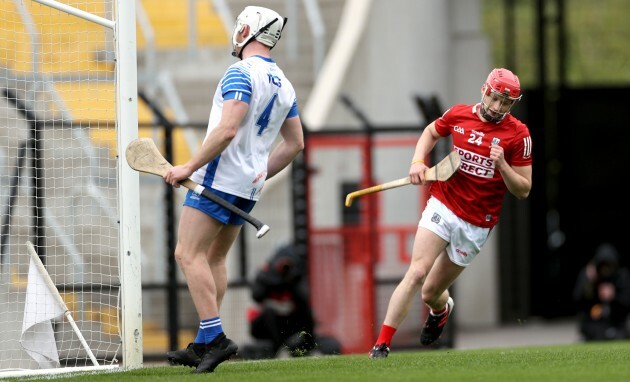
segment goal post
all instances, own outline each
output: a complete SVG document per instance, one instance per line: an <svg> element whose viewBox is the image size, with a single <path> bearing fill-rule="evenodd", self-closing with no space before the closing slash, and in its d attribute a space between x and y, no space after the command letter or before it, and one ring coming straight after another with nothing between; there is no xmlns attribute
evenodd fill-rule
<svg viewBox="0 0 630 382"><path fill-rule="evenodd" d="M140 225L139 208L139 174L127 165L123 155L127 144L138 137L138 111L135 0L5 0L0 3L0 366L0 378L17 373L42 374L111 367L138 368L143 364ZM27 292L29 284L29 252L24 242L33 242L33 247L70 315L45 320L32 338L53 353L52 362L41 362L23 347L24 323L39 303L27 305ZM43 293L37 301L48 298Z"/></svg>
<svg viewBox="0 0 630 382"><path fill-rule="evenodd" d="M136 1L116 0L116 41L117 65L116 88L118 132L118 147L119 195L125 196L119 198L119 209L121 214L120 231L120 249L119 253L122 291L121 299L122 315L123 360L125 368L134 368L142 366L142 305L140 229L139 202L139 174L129 167L123 155L125 149L130 142L138 138L138 100L137 75L136 18Z"/></svg>

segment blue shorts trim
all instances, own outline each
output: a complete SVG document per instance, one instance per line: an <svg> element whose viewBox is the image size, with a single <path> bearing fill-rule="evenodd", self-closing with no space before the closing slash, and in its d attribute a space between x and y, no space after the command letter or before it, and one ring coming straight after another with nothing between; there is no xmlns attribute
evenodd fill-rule
<svg viewBox="0 0 630 382"><path fill-rule="evenodd" d="M244 224L245 220L236 214L230 211L210 200L198 194L191 190L189 190L184 201L183 205L197 209L203 212L213 218L225 224L240 225ZM218 196L249 214L257 202L255 201L246 199L223 192L207 187L206 188L207 190Z"/></svg>

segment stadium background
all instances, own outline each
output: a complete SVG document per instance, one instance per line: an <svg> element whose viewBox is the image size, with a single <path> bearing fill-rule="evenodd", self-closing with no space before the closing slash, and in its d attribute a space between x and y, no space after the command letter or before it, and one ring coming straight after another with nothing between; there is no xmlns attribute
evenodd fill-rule
<svg viewBox="0 0 630 382"><path fill-rule="evenodd" d="M410 189L392 191L366 200L361 218L342 207L343 195L354 187L382 182L404 175L413 141L423 126L452 103L478 101L481 82L493 66L508 66L521 76L526 96L514 113L529 124L535 143L534 189L529 200L520 203L507 196L503 220L479 258L454 286L458 304L453 336L460 330L506 325L538 318L548 323L574 316L570 293L579 268L586 263L601 240L617 243L622 234L619 202L624 199L614 167L596 165L604 154L608 163L621 162L621 150L607 149L603 139L591 139L594 131L627 138L627 116L615 111L628 99L629 74L622 67L627 60L620 37L628 33L619 18L621 3L611 2L596 11L585 1L495 1L371 1L357 43L335 47L335 34L349 23L361 24L361 2L318 1L325 32L313 35L305 5L281 1L264 3L290 16L283 39L273 54L297 86L299 102L309 138L305 158L297 163L309 169L307 174L298 170L269 184L255 213L274 228L264 240L256 240L247 228L231 267L233 284L227 300L234 304L233 327L226 328L243 342L249 341L242 309L250 303L246 284L262 261L279 246L294 240L308 247L315 309L320 314L321 330L340 336L347 350L362 351L370 344L369 327L379 328L391 290L404 269L411 241L409 237L421 208L422 192ZM212 55L212 65L202 64L202 70L187 70L195 61L178 59L169 66L179 81L183 99L192 120L203 123L217 78L231 61L224 48L204 46L195 53ZM397 337L398 345L415 346L423 309L419 303ZM344 238L345 250L336 243L321 249L313 241L331 230ZM353 229L379 233L372 252L360 245L373 236L357 236ZM326 65L338 66L343 79L339 84L328 81ZM183 310L178 319L178 326L194 329L195 319ZM342 59L331 61L336 48L349 54L350 62L344 70ZM235 13L248 2L232 1L229 6ZM361 331L359 339L350 340L349 328ZM331 64L321 58L321 42ZM325 258L331 268L316 269ZM159 259L170 256L159 247ZM148 233L142 243L155 242ZM593 195L598 190L605 192L604 197ZM185 290L180 290L180 301L184 301ZM372 150L362 151L367 141ZM364 228L352 226L359 220ZM308 177L308 189L301 181Z"/></svg>
<svg viewBox="0 0 630 382"><path fill-rule="evenodd" d="M444 345L449 346L457 333L472 328L490 328L535 319L548 323L573 316L570 292L578 271L601 241L611 241L622 249L624 200L618 163L623 163L623 148L608 141L627 142L629 117L621 111L630 97L627 36L629 27L622 17L629 11L623 1L605 0L595 6L584 0L376 0L262 1L141 0L138 4L138 85L143 102L140 106L140 135L155 138L173 163L182 163L202 141L216 83L234 58L230 56L230 32L224 17L234 17L244 6L256 3L276 9L290 19L274 56L295 85L307 137L307 150L294 166L268 183L254 214L273 229L260 241L247 226L229 257L230 286L222 313L225 329L240 345L249 342L245 310L252 304L247 285L262 262L278 248L293 241L309 260L313 303L320 322L319 331L339 337L346 352L366 352L377 332L393 287L406 268L413 231L425 199L422 189L409 187L363 199L352 209L343 208L343 196L352 189L405 176L415 140L423 127L451 104L477 102L481 84L492 67L507 66L520 75L526 96L514 113L529 125L534 139L534 189L525 203L506 197L503 219L480 256L454 287L458 307ZM167 187L159 178L142 175L141 234L143 257L142 272L145 357L161 357L165 350L184 346L194 335L198 321L183 280L172 258L178 214L184 192ZM416 347L424 311L419 300L396 338L397 346ZM96 57L106 64L112 57Z"/></svg>

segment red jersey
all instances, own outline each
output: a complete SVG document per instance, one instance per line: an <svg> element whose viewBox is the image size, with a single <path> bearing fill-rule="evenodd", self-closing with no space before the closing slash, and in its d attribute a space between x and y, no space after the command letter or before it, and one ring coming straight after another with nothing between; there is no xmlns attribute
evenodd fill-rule
<svg viewBox="0 0 630 382"><path fill-rule="evenodd" d="M462 160L460 170L447 182L433 182L429 190L430 194L447 206L458 217L476 226L490 228L497 224L504 194L508 190L500 173L490 157L490 144L496 144L503 148L506 162L511 166L527 166L532 164L532 144L528 126L509 114L499 123L481 121L477 114L478 105L455 105L435 121L436 130L443 138L452 134L453 150L460 152Z"/></svg>

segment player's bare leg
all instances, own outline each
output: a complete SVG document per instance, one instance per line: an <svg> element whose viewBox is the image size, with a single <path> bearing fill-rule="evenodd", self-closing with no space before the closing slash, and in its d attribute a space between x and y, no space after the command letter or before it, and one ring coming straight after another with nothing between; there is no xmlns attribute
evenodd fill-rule
<svg viewBox="0 0 630 382"><path fill-rule="evenodd" d="M217 301L217 290L211 269L206 257L212 243L222 229L223 224L204 213L196 209L184 206L182 210L178 232L178 241L175 253L176 260L185 276L192 299L200 319L204 319L217 316L219 312Z"/></svg>
<svg viewBox="0 0 630 382"><path fill-rule="evenodd" d="M453 283L465 268L451 262L445 250L438 257L422 288L422 298L426 305L431 309L429 313L421 334L421 344L428 345L434 342L439 338L450 315L454 306L454 302L449 294L448 289Z"/></svg>
<svg viewBox="0 0 630 382"><path fill-rule="evenodd" d="M217 309L216 317L218 320L221 304L227 288L227 276L226 261L227 255L242 226L228 224L223 226L214 239L206 254L206 260L209 265L212 278L215 290L215 294L214 298ZM213 372L217 366L237 353L239 347L222 332L207 345L205 351L201 358L198 366L194 373L200 373Z"/></svg>
<svg viewBox="0 0 630 382"><path fill-rule="evenodd" d="M408 314L411 306L414 299L430 273L438 256L448 243L433 233L424 228L419 227L416 234L410 266L399 284L392 295L384 322L387 325L397 328Z"/></svg>
<svg viewBox="0 0 630 382"><path fill-rule="evenodd" d="M225 259L230 246L240 230L240 226L227 226L196 209L188 207L183 207L178 234L178 243L175 255L177 261L185 276L195 306L201 322L213 321L219 324L215 327L220 328L219 308L227 286ZM223 332L214 334L212 339L205 342L198 340L205 330L200 323L200 331L196 340L185 349L167 353L168 358L172 363L198 367L194 373L211 372L220 363L237 353L237 347L235 343L227 338Z"/></svg>
<svg viewBox="0 0 630 382"><path fill-rule="evenodd" d="M445 306L449 295L448 289L462 272L465 268L453 263L449 258L447 253L444 250L438 257L435 262L432 270L427 277L422 288L422 300L428 307L434 310L440 310Z"/></svg>
<svg viewBox="0 0 630 382"><path fill-rule="evenodd" d="M233 243L241 230L242 225L232 225L228 224L223 227L211 245L206 257L211 270L216 289L216 301L219 311L221 306L223 298L227 289L227 276L226 261L227 255Z"/></svg>
<svg viewBox="0 0 630 382"><path fill-rule="evenodd" d="M183 206L178 232L178 241L175 253L175 258L186 279L193 301L199 315L200 321L218 315L218 308L216 302L217 293L209 263L206 258L206 254L213 240L221 229L221 224L204 213L196 209ZM166 352L167 358L173 364L197 367L206 349L205 342L197 339L190 343L185 349Z"/></svg>
<svg viewBox="0 0 630 382"><path fill-rule="evenodd" d="M448 243L435 234L424 228L419 227L416 234L410 266L403 278L396 288L390 300L385 319L375 346L370 352L370 358L386 358L389 352L389 345L396 330L408 314L414 299L421 288L439 254L442 252Z"/></svg>

